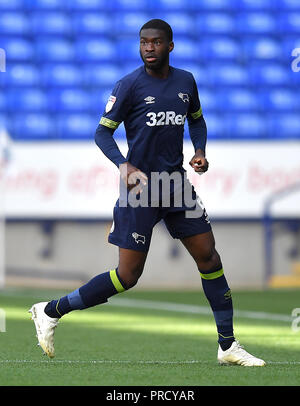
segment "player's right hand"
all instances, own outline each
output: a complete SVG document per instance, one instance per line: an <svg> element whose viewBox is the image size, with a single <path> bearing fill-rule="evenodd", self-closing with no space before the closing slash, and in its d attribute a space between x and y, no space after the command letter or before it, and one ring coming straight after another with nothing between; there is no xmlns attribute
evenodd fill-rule
<svg viewBox="0 0 300 406"><path fill-rule="evenodd" d="M133 166L130 162L125 162L119 166L120 174L121 178L125 184L128 190L132 190L133 189L136 194L142 193L143 187L147 185L148 179L147 175L137 168Z"/></svg>

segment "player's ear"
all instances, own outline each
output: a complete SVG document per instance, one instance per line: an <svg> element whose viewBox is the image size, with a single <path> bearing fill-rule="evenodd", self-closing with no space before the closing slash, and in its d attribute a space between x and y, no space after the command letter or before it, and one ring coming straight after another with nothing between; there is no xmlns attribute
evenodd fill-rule
<svg viewBox="0 0 300 406"><path fill-rule="evenodd" d="M174 43L172 40L169 44L169 52L172 52L174 48Z"/></svg>

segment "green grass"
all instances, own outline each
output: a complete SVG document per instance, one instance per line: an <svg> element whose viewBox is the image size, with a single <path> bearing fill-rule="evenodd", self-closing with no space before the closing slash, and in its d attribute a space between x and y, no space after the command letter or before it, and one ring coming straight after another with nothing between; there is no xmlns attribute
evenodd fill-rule
<svg viewBox="0 0 300 406"><path fill-rule="evenodd" d="M6 318L6 332L0 333L0 386L30 386L34 385L71 386L199 386L203 385L232 386L250 385L267 386L295 386L300 384L300 332L291 331L291 322L283 321L242 317L235 317L235 334L248 351L266 360L268 366L261 368L248 368L236 366L226 367L219 366L216 361L217 346L215 325L212 315L210 315L138 307L126 307L110 303L83 311L77 311L66 315L59 325L55 333L56 357L52 360L47 359L36 345L37 341L34 326L27 311L34 302L59 297L63 292L8 289L0 293L0 308L5 310ZM300 307L300 290L260 291L234 292L233 296L235 308L239 310L281 314L289 317L293 308ZM146 292L135 290L120 294L118 298L176 303L198 306L207 306L207 302L202 292Z"/></svg>

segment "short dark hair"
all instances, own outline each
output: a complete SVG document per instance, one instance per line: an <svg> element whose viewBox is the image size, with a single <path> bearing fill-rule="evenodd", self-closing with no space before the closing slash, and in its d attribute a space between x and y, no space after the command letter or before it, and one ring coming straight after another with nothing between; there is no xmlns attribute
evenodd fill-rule
<svg viewBox="0 0 300 406"><path fill-rule="evenodd" d="M163 20L159 19L152 19L145 23L141 28L139 34L141 34L141 31L144 29L156 29L164 31L169 42L173 40L173 32L171 27L168 23Z"/></svg>

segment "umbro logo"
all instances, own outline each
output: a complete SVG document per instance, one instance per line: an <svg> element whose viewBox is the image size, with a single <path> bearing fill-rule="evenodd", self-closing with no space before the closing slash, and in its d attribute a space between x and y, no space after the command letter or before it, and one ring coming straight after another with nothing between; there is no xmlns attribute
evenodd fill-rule
<svg viewBox="0 0 300 406"><path fill-rule="evenodd" d="M151 104L155 103L155 97L149 96L144 99L146 102L146 104Z"/></svg>
<svg viewBox="0 0 300 406"><path fill-rule="evenodd" d="M178 96L184 101L182 102L189 102L189 98L188 94L185 94L180 92L179 94L178 92Z"/></svg>

